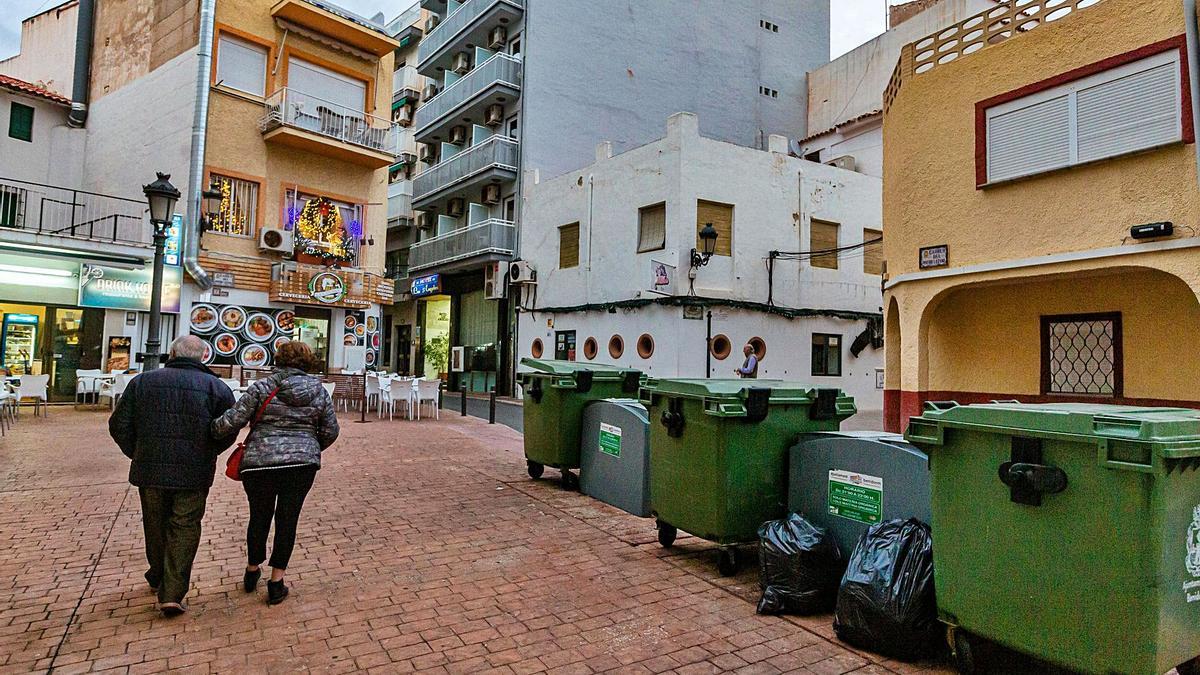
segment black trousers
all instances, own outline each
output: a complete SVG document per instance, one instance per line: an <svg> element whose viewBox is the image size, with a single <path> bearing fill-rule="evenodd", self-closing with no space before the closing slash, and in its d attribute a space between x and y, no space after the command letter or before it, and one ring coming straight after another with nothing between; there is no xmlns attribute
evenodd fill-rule
<svg viewBox="0 0 1200 675"><path fill-rule="evenodd" d="M299 517L306 497L313 484L317 470L316 466L303 466L242 472L242 483L248 498L250 514L247 536L248 565L261 565L266 558L266 543L273 519L275 526L275 536L269 565L275 569L286 569L293 551Z"/></svg>
<svg viewBox="0 0 1200 675"><path fill-rule="evenodd" d="M146 553L149 568L145 576L150 585L157 588L159 602L182 602L189 591L191 571L201 536L201 523L205 510L208 490L177 490L153 488L139 488Z"/></svg>

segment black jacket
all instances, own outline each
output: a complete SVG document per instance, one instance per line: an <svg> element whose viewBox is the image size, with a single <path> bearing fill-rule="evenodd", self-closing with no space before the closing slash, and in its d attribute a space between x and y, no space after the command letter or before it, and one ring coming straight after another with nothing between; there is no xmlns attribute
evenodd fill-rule
<svg viewBox="0 0 1200 675"><path fill-rule="evenodd" d="M128 479L134 486L174 489L205 489L212 486L217 456L233 444L237 434L224 438L215 438L210 432L211 422L234 405L233 392L206 367L194 360L177 358L169 360L164 368L139 375L130 381L109 421L110 434L125 455L133 459Z"/></svg>

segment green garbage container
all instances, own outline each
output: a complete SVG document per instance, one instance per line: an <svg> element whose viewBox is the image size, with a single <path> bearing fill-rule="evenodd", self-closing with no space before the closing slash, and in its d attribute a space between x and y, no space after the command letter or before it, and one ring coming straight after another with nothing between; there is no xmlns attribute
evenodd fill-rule
<svg viewBox="0 0 1200 675"><path fill-rule="evenodd" d="M1200 650L1200 444L1200 411L1169 408L1141 408L1084 404L1027 405L1004 403L962 406L952 403L931 403L920 417L912 418L905 438L928 453L930 459L936 595L940 617L951 626L957 656L964 669L971 669L988 640L1051 663L1086 672L1159 675L1179 665L1183 674L1196 672Z"/></svg>
<svg viewBox="0 0 1200 675"><path fill-rule="evenodd" d="M520 364L534 370L517 374L523 390L524 445L529 475L538 479L547 465L561 470L564 487L572 489L578 487L578 477L569 470L579 468L582 414L586 404L591 401L612 398L628 398L636 395L642 379L641 371L600 364L524 358Z"/></svg>
<svg viewBox="0 0 1200 675"><path fill-rule="evenodd" d="M657 519L660 544L670 547L680 529L721 546L720 569L726 576L737 572L736 545L755 542L760 524L787 515L787 452L800 433L838 430L841 421L857 412L852 398L835 389L815 390L806 385L775 380L721 379L650 379L643 386L640 399L650 412L650 482L652 510Z"/></svg>

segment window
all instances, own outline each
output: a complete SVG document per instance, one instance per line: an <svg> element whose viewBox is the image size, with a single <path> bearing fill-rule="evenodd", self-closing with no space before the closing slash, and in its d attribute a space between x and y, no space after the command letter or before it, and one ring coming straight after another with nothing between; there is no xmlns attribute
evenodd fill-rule
<svg viewBox="0 0 1200 675"><path fill-rule="evenodd" d="M863 233L863 239L865 244L863 253L863 270L864 274L876 275L882 275L884 270L883 259L883 233L879 230L864 228ZM865 243L874 240L880 240L873 244L867 244Z"/></svg>
<svg viewBox="0 0 1200 675"><path fill-rule="evenodd" d="M665 202L660 204L644 207L639 210L638 253L663 249L665 245L665 236L666 216Z"/></svg>
<svg viewBox="0 0 1200 675"><path fill-rule="evenodd" d="M227 235L248 236L253 235L257 223L259 183L213 173L211 178L219 183L222 196L217 216L213 221L211 231Z"/></svg>
<svg viewBox="0 0 1200 675"><path fill-rule="evenodd" d="M503 204L503 219L509 222L515 222L516 218L516 197L514 195L505 198Z"/></svg>
<svg viewBox="0 0 1200 675"><path fill-rule="evenodd" d="M760 27L770 32L779 33L779 26L772 22L764 20L760 20Z"/></svg>
<svg viewBox="0 0 1200 675"><path fill-rule="evenodd" d="M774 89L764 86L760 86L760 94L772 98L778 98L778 91Z"/></svg>
<svg viewBox="0 0 1200 675"><path fill-rule="evenodd" d="M579 263L579 246L580 224L577 222L559 227L559 265L560 269L564 269L577 267Z"/></svg>
<svg viewBox="0 0 1200 675"><path fill-rule="evenodd" d="M224 86L257 96L265 95L266 72L268 56L268 50L264 47L221 33L218 44L216 80Z"/></svg>
<svg viewBox="0 0 1200 675"><path fill-rule="evenodd" d="M831 269L838 269L838 257L839 225L836 223L814 219L810 223L810 239L808 249L810 253L810 263L812 267ZM817 254L822 251L830 251L829 253Z"/></svg>
<svg viewBox="0 0 1200 675"><path fill-rule="evenodd" d="M506 120L506 135L513 140L519 140L519 123L518 116L514 115Z"/></svg>
<svg viewBox="0 0 1200 675"><path fill-rule="evenodd" d="M30 142L32 141L32 133L34 113L34 107L21 104L13 101L10 108L9 129L8 133L9 137L19 140Z"/></svg>
<svg viewBox="0 0 1200 675"><path fill-rule="evenodd" d="M1072 82L1010 100L1001 97L992 105L981 104L984 128L985 159L978 167L977 181L981 184L1004 181L1113 157L1181 141L1184 137L1182 120L1179 52L1173 50L1084 77Z"/></svg>
<svg viewBox="0 0 1200 675"><path fill-rule="evenodd" d="M1042 316L1042 394L1067 394L1102 397L1119 397L1123 395L1123 358L1121 313L1104 313L1055 316Z"/></svg>
<svg viewBox="0 0 1200 675"><path fill-rule="evenodd" d="M718 234L714 255L721 256L732 256L732 248L733 205L719 203L702 200L697 200L696 246L697 250L703 250L703 243L699 236L700 230L707 224L711 223Z"/></svg>
<svg viewBox="0 0 1200 675"><path fill-rule="evenodd" d="M294 188L287 188L285 195L283 226L295 233L297 254L338 256L344 261L343 266L356 267L360 244L359 239L363 234L364 206L306 193L300 193ZM312 210L320 207L327 203L335 209L342 225L341 230L335 233L326 233L308 230L303 221L306 207Z"/></svg>
<svg viewBox="0 0 1200 675"><path fill-rule="evenodd" d="M27 190L7 185L0 185L0 227L16 228L22 226Z"/></svg>
<svg viewBox="0 0 1200 675"><path fill-rule="evenodd" d="M510 40L508 46L508 51L510 55L519 57L521 54L522 45L521 44L521 36L517 35Z"/></svg>
<svg viewBox="0 0 1200 675"><path fill-rule="evenodd" d="M364 111L366 100L366 82L305 61L292 56L288 62L287 87L292 90L290 97L303 106L308 114L321 114L320 109L324 107L337 114L360 113Z"/></svg>
<svg viewBox="0 0 1200 675"><path fill-rule="evenodd" d="M840 336L829 334L813 334L812 341L812 376L841 376L841 357Z"/></svg>

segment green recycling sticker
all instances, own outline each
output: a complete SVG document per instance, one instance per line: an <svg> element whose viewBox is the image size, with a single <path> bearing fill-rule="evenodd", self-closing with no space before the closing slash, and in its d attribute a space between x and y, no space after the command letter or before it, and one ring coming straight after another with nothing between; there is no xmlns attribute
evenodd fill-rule
<svg viewBox="0 0 1200 675"><path fill-rule="evenodd" d="M619 458L621 453L621 445L622 431L620 427L602 423L601 422L599 434L599 448L602 453Z"/></svg>
<svg viewBox="0 0 1200 675"><path fill-rule="evenodd" d="M882 519L883 493L883 482L881 478L839 470L830 470L829 474L828 489L828 508L830 514L867 524L879 523Z"/></svg>

